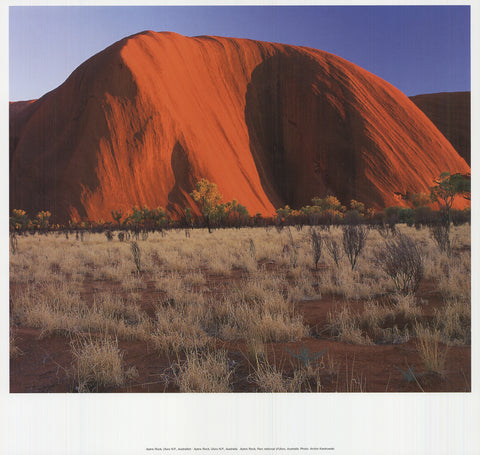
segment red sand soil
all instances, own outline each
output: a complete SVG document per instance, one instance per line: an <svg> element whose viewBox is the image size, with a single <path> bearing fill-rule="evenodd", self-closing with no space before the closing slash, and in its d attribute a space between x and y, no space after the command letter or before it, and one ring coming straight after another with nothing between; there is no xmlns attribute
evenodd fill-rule
<svg viewBox="0 0 480 455"><path fill-rule="evenodd" d="M273 215L276 207L287 204L295 207L308 204L312 197L333 193L345 203L353 198L377 208L404 203L393 194L426 192L442 171L469 173L470 167L427 117L401 92L380 78L334 55L315 49L248 40L205 36L189 38L173 33L143 32L118 42L86 61L61 86L28 105L10 104L11 139L10 206L32 213L49 209L59 222L72 217L111 220L111 209L129 210L135 205L164 206L174 215L193 203L188 193L202 176L215 182L226 200L238 199L253 214Z"/></svg>
<svg viewBox="0 0 480 455"><path fill-rule="evenodd" d="M453 92L451 93L439 93L419 95L410 97L417 107L421 109L464 159L470 166L471 154L471 97L470 92Z"/></svg>
<svg viewBox="0 0 480 455"><path fill-rule="evenodd" d="M294 368L298 368L298 362L288 351L295 353L304 346L312 353L328 350L323 357L325 366L321 371L322 392L344 392L353 386L352 376L365 392L467 392L471 391L471 346L448 347L443 377L426 372L413 340L397 344L352 345L338 341L325 330L328 312L340 309L343 303L349 305L353 311L362 311L365 301L346 301L340 296L324 295L320 300L299 302L296 307L312 330L310 337L297 342L267 344L268 359L287 376L292 377ZM57 335L40 338L40 329L14 328L15 345L20 348L21 354L10 360L10 391L14 393L37 392L75 392L75 383L72 371L72 357L69 341L65 336ZM174 384L171 363L178 360L175 355L169 356L156 352L150 344L140 341L119 341L119 347L124 356L124 368L137 367L139 376L124 386L105 391L134 393L157 392L178 392L178 387ZM257 392L258 388L252 380L254 361L249 355L248 345L244 342L223 342L219 340L216 347L226 349L233 369L232 384L233 392ZM423 282L416 296L425 302L422 307L424 317L429 318L442 303L442 297L431 282ZM152 290L148 288L142 292L141 302L143 310L152 313L151 299ZM413 368L418 381L405 379L401 370L406 372L409 367ZM209 281L215 289L216 278L211 275ZM92 283L86 282L84 287L89 288ZM97 283L101 286L110 283ZM82 296L88 298L88 292Z"/></svg>

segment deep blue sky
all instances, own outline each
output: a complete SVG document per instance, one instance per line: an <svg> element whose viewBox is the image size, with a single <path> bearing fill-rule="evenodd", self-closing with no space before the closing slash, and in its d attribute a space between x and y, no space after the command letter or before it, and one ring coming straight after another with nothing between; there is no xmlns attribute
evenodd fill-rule
<svg viewBox="0 0 480 455"><path fill-rule="evenodd" d="M470 91L470 8L466 6L377 6L371 7L313 6L271 6L133 7L9 7L10 42L9 99L13 101L37 98L61 84L82 62L121 38L144 30L173 31L187 36L214 35L247 38L313 47L336 54L364 68L386 80L408 95L446 91Z"/></svg>

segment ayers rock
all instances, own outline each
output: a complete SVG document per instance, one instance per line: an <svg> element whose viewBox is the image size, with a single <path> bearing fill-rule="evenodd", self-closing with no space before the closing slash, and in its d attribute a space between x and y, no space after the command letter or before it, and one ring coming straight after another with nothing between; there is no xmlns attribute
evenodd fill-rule
<svg viewBox="0 0 480 455"><path fill-rule="evenodd" d="M409 97L420 109L421 109L464 159L470 166L471 144L471 97L470 92L445 92L441 93L426 94Z"/></svg>
<svg viewBox="0 0 480 455"><path fill-rule="evenodd" d="M72 217L111 220L111 209L129 210L133 205L164 206L174 215L193 202L189 195L196 181L204 177L217 184L225 200L238 199L251 213L274 214L276 208L285 204L295 207L308 204L312 196L334 194L345 204L353 198L377 208L401 203L393 193L425 192L442 171L469 173L470 167L427 117L401 92L383 80L337 56L310 48L248 40L205 36L191 38L172 33L143 32L118 42L86 61L60 86L34 102L10 103L10 208L21 208L32 214L40 210L50 210L60 222Z"/></svg>

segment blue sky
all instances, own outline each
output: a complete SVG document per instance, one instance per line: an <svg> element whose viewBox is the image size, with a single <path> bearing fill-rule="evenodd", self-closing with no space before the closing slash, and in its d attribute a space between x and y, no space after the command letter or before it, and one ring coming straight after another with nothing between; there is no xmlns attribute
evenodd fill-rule
<svg viewBox="0 0 480 455"><path fill-rule="evenodd" d="M204 6L196 7L180 6L124 7L14 6L9 8L9 99L14 101L38 98L59 85L86 59L124 37L144 30L173 31L187 36L214 35L247 38L313 47L336 54L364 68L386 80L408 95L446 91L470 91L470 8L466 6L330 6L224 6Z"/></svg>

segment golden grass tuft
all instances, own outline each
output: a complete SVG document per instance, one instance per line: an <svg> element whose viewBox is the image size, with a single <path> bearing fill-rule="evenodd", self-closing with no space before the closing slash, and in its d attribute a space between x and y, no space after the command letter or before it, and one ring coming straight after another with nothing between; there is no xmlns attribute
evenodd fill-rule
<svg viewBox="0 0 480 455"><path fill-rule="evenodd" d="M434 318L435 324L441 334L442 342L448 345L469 345L471 342L471 306L470 299L452 298L448 298L441 309L436 309Z"/></svg>
<svg viewBox="0 0 480 455"><path fill-rule="evenodd" d="M293 305L286 299L279 287L280 280L274 278L267 280L257 277L243 282L241 286L235 288L231 292L226 291L223 296L223 300L211 307L213 321L217 322L219 335L223 340L258 339L265 341L293 341L308 336L309 330L303 323L302 315L295 313Z"/></svg>
<svg viewBox="0 0 480 455"><path fill-rule="evenodd" d="M260 392L271 393L276 393L299 392L301 387L301 381L298 377L290 378L284 376L281 369L278 369L274 363L270 363L266 360L258 363L251 379L258 387Z"/></svg>
<svg viewBox="0 0 480 455"><path fill-rule="evenodd" d="M123 363L123 356L118 347L118 342L106 338L99 340L90 338L77 338L71 342L71 346L74 360L74 375L76 383L76 391L81 392L99 392L106 391L111 388L123 386L128 380L134 378L137 374L136 369L132 368L127 371L124 370Z"/></svg>
<svg viewBox="0 0 480 455"><path fill-rule="evenodd" d="M178 362L175 369L175 381L181 392L220 393L231 391L230 380L233 371L229 366L227 352L223 350L208 351L200 352L197 349L186 351L186 360Z"/></svg>
<svg viewBox="0 0 480 455"><path fill-rule="evenodd" d="M368 335L364 333L360 327L360 320L359 315L353 312L348 306L344 305L340 311L335 312L331 312L327 315L328 323L328 329L331 335L335 336L340 341L350 344L370 345L372 342Z"/></svg>
<svg viewBox="0 0 480 455"><path fill-rule="evenodd" d="M442 337L440 331L426 327L423 327L417 324L415 327L416 343L417 349L426 369L430 372L432 372L442 376L443 375L447 352L447 348L440 345Z"/></svg>

